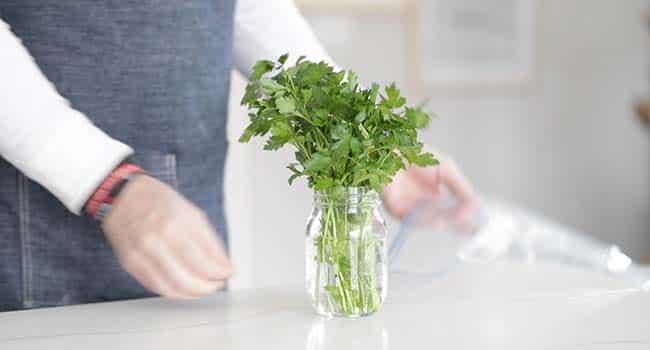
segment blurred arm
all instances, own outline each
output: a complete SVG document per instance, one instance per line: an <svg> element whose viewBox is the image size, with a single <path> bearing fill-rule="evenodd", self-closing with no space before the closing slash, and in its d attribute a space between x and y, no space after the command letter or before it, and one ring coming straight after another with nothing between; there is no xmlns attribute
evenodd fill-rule
<svg viewBox="0 0 650 350"><path fill-rule="evenodd" d="M288 52L291 56L290 60L294 60L303 55L315 62L325 61L331 64L335 64L324 49L303 17L299 12L292 0L238 0L235 15L234 42L234 67L245 76L249 76L254 63L261 59L268 59L275 60L281 55Z"/></svg>
<svg viewBox="0 0 650 350"><path fill-rule="evenodd" d="M111 138L96 127L81 113L71 108L67 101L57 93L54 87L41 72L25 48L6 23L0 20L0 155L31 179L41 184L53 194L71 211L78 214L88 198L109 172L133 151L128 146Z"/></svg>

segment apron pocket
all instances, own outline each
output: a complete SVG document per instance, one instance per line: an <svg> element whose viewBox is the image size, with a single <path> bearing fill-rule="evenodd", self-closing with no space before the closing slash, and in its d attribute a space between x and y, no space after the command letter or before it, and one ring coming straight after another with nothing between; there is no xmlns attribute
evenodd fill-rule
<svg viewBox="0 0 650 350"><path fill-rule="evenodd" d="M166 183L176 189L178 189L177 169L176 160L176 155L172 153L166 153L154 151L148 151L140 152L136 151L136 153L132 156L133 160L147 172L151 176L161 181Z"/></svg>

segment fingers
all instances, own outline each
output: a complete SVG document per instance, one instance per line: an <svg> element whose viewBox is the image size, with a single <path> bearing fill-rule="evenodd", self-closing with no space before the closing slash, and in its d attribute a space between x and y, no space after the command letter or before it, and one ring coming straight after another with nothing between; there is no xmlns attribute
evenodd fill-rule
<svg viewBox="0 0 650 350"><path fill-rule="evenodd" d="M439 177L441 183L449 187L454 194L460 199L464 201L468 200L474 197L474 192L470 183L460 171L455 163L449 163L438 169Z"/></svg>
<svg viewBox="0 0 650 350"><path fill-rule="evenodd" d="M394 215L399 218L403 218L407 216L414 206L416 202L421 195L421 191L418 187L417 183L403 171L399 171L394 177L392 183L386 185L383 194L383 200L388 210Z"/></svg>
<svg viewBox="0 0 650 350"><path fill-rule="evenodd" d="M215 278L228 278L233 270L230 262L223 242L217 233L211 227L207 218L203 217L204 229L197 231L196 242L199 246L202 254L204 256L217 266L218 272Z"/></svg>
<svg viewBox="0 0 650 350"><path fill-rule="evenodd" d="M149 260L138 258L138 261L132 261L127 263L123 263L125 270L131 274L135 279L147 289L161 296L172 298L183 298L183 296L175 291L171 286L155 268Z"/></svg>
<svg viewBox="0 0 650 350"><path fill-rule="evenodd" d="M223 287L232 270L227 254L205 214L174 190L157 180L146 176L141 176L135 180L120 194L120 198L102 224L106 236L124 268L146 288L163 296L175 298L193 298L208 294Z"/></svg>
<svg viewBox="0 0 650 350"><path fill-rule="evenodd" d="M192 271L190 266L186 264L183 260L178 259L175 253L172 249L163 249L152 253L151 260L153 266L154 274L162 277L162 285L171 289L170 297L195 298L209 294L224 286L224 280L209 280L201 277Z"/></svg>
<svg viewBox="0 0 650 350"><path fill-rule="evenodd" d="M470 183L459 169L455 162L451 161L439 169L439 176L441 184L446 185L460 201L459 205L454 218L466 218L478 209L480 205L479 201Z"/></svg>
<svg viewBox="0 0 650 350"><path fill-rule="evenodd" d="M121 259L123 265L128 272L146 288L162 296L173 298L194 298L209 294L223 287L226 279L230 276L230 263L224 264L207 254L199 238L200 234L193 233L181 234L179 229L171 229L174 234L166 233L143 234L125 259Z"/></svg>
<svg viewBox="0 0 650 350"><path fill-rule="evenodd" d="M225 264L218 261L207 253L203 247L197 243L184 245L178 248L176 253L177 257L190 272L205 280L214 281L226 279L229 275L229 267Z"/></svg>
<svg viewBox="0 0 650 350"><path fill-rule="evenodd" d="M147 248L136 253L131 253L131 257L123 261L124 268L146 288L162 296L173 298L194 298L209 294L223 287L225 283L225 279L209 279L197 271L196 263L180 258L177 253L178 249L168 245L164 242L158 241L152 241Z"/></svg>
<svg viewBox="0 0 650 350"><path fill-rule="evenodd" d="M459 201L458 206L449 217L456 219L466 219L479 208L480 203L470 183L463 174L453 160L441 156L441 161L438 166L422 168L420 167L414 167L409 171L409 175L424 188L429 189L439 195L443 186L447 187Z"/></svg>
<svg viewBox="0 0 650 350"><path fill-rule="evenodd" d="M468 180L467 180L453 161L448 160L444 160L437 166L423 168L419 167L413 167L410 173L419 182L439 193L441 185L445 185L451 190L454 195L462 201L468 200L474 197L474 192L472 187Z"/></svg>
<svg viewBox="0 0 650 350"><path fill-rule="evenodd" d="M185 297L197 297L211 293L225 285L225 280L230 277L231 269L230 263L223 247L216 238L216 234L205 216L201 214L197 217L189 217L195 220L177 225L168 226L169 233L163 235L168 241L165 249L156 250L152 257L158 270L177 293Z"/></svg>
<svg viewBox="0 0 650 350"><path fill-rule="evenodd" d="M477 212L480 207L480 202L476 196L473 196L468 198L461 202L459 207L455 215L455 218L460 218L462 219L469 218L471 214Z"/></svg>

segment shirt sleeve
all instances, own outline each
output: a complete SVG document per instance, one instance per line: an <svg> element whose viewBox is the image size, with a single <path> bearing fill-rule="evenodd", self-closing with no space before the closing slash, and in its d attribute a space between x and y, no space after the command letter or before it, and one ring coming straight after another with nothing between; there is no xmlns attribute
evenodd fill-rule
<svg viewBox="0 0 650 350"><path fill-rule="evenodd" d="M110 137L95 126L81 113L73 109L41 72L28 52L6 23L0 19L0 155L28 177L46 188L64 204L72 213L79 214L90 195L113 168L132 153L132 148Z"/></svg>
<svg viewBox="0 0 650 350"><path fill-rule="evenodd" d="M334 63L320 43L292 0L238 0L235 12L234 45L234 66L239 72L248 77L255 62L261 59L276 59L283 54L288 52L295 59L303 55L315 62L325 61L333 65Z"/></svg>

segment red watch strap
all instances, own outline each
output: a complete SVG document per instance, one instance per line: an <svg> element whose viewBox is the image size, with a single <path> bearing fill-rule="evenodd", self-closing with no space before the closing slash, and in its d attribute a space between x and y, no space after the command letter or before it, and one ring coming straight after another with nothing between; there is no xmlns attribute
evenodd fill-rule
<svg viewBox="0 0 650 350"><path fill-rule="evenodd" d="M144 173L146 172L137 165L129 162L122 163L113 170L96 189L87 202L84 209L87 214L91 217L100 220L106 215L114 199L118 195L119 191L124 187L125 183L132 179L136 175Z"/></svg>

